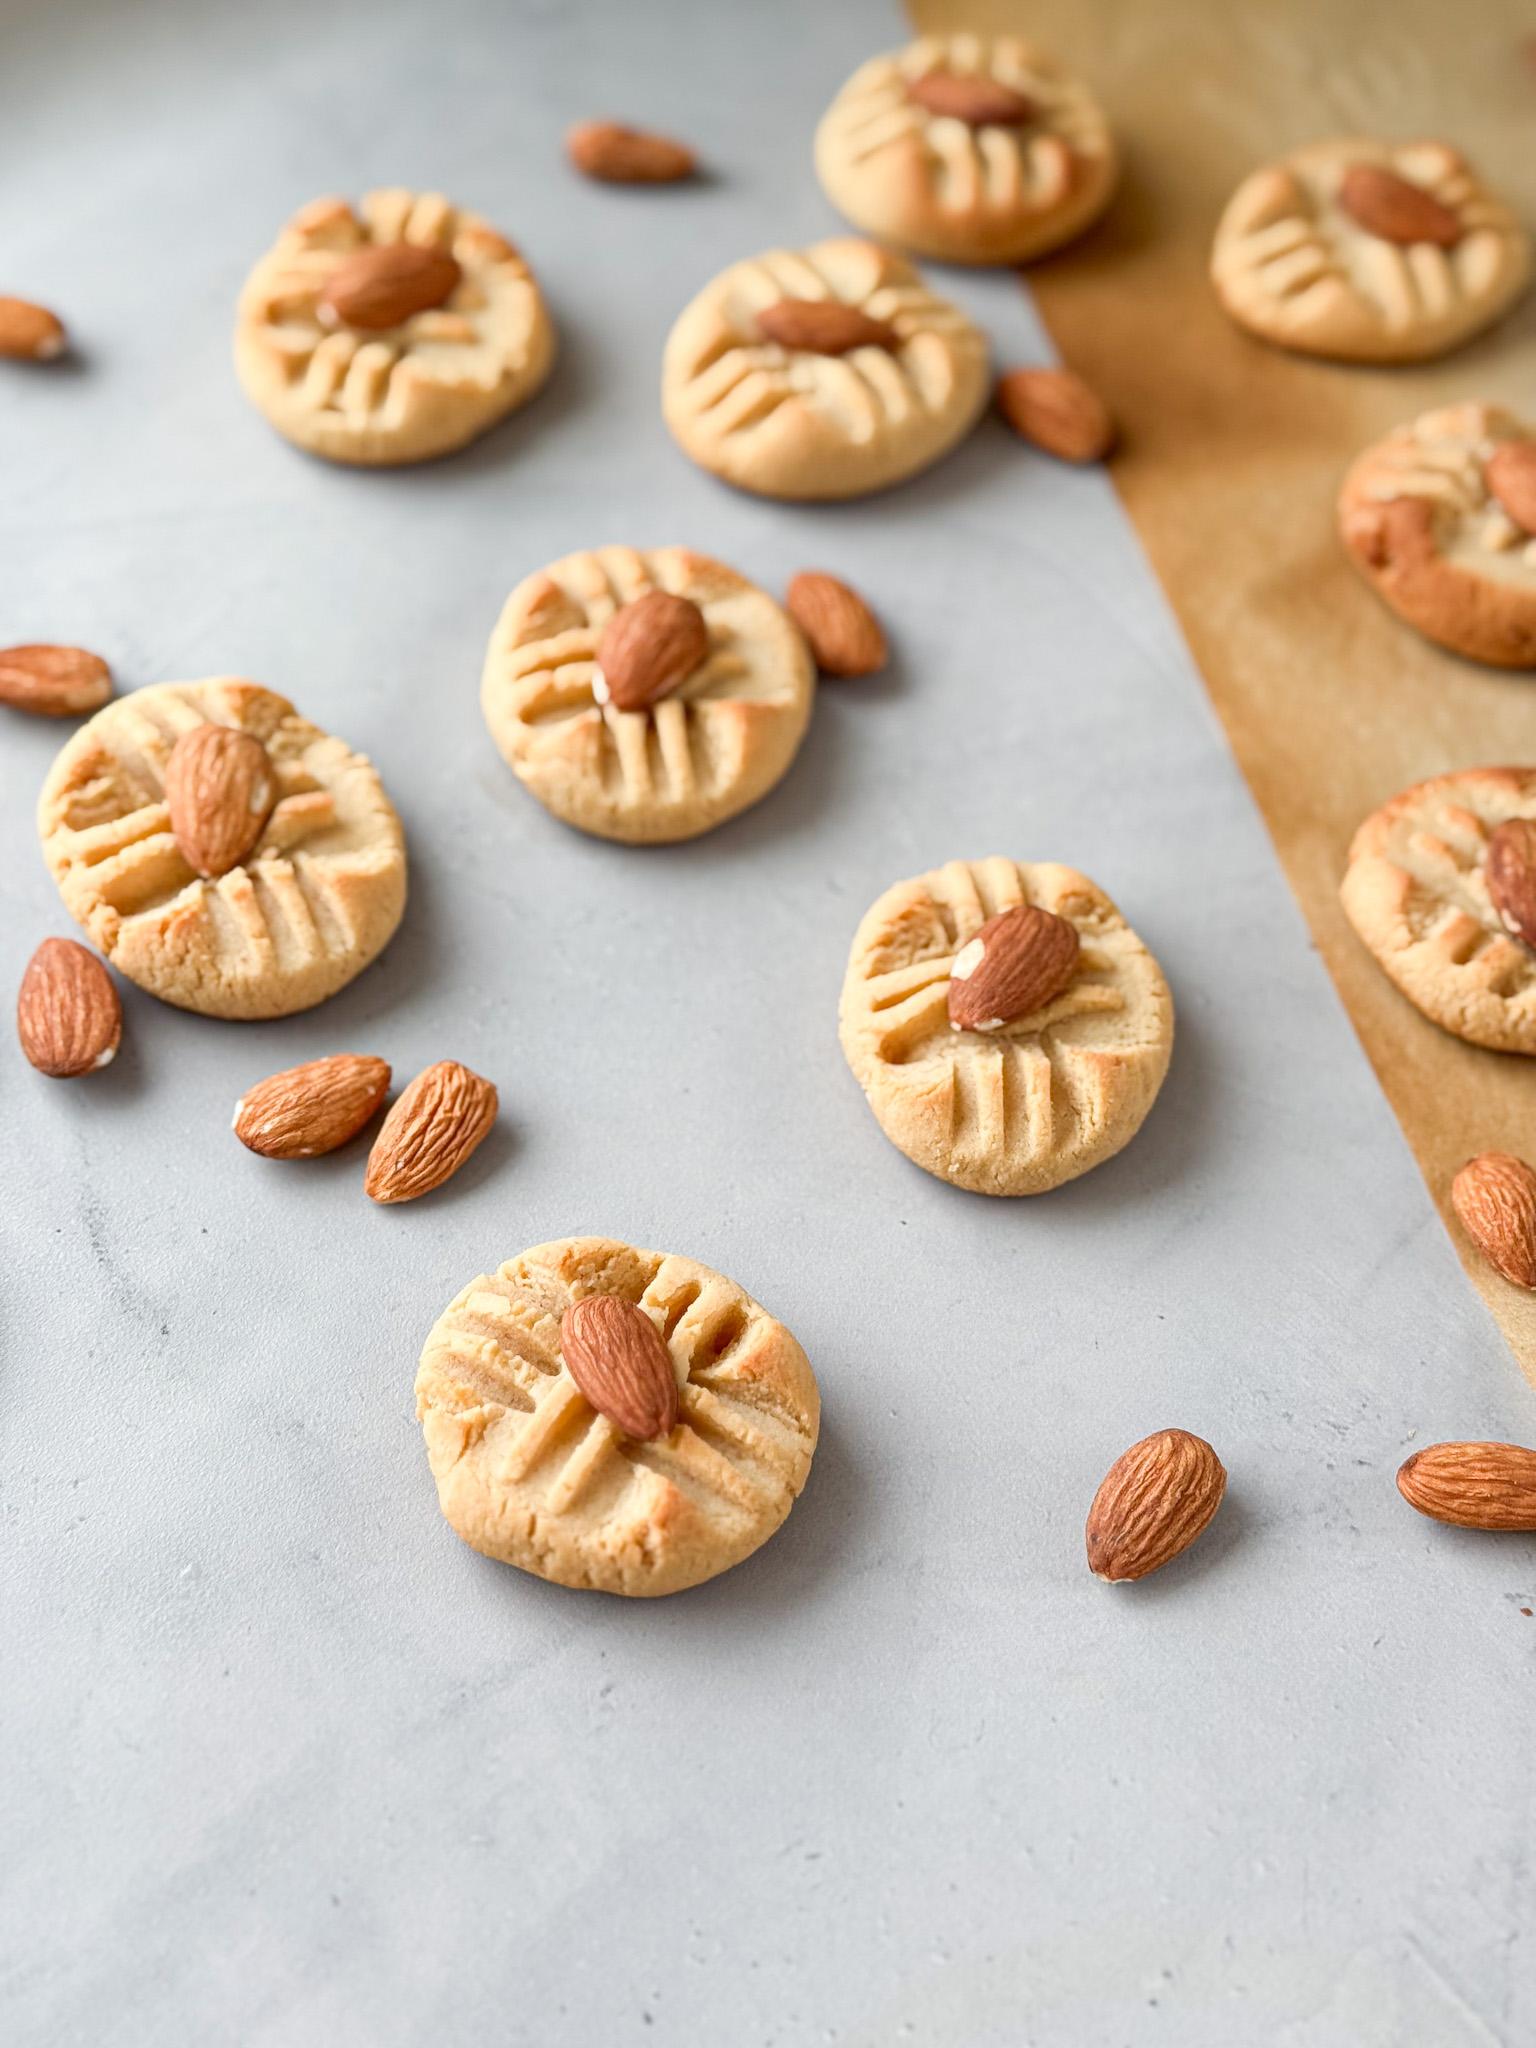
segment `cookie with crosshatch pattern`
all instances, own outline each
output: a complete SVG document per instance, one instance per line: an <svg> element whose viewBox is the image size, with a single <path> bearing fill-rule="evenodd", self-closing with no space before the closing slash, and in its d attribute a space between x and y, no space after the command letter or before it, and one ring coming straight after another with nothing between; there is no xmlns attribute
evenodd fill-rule
<svg viewBox="0 0 1536 2048"><path fill-rule="evenodd" d="M794 1337L735 1282L690 1259L596 1236L537 1245L470 1283L440 1317L426 1341L416 1381L417 1408L442 1511L458 1536L478 1551L559 1584L634 1596L666 1594L700 1583L740 1562L780 1528L806 1481L818 1435L821 1405L812 1368ZM676 1421L643 1439L631 1437L584 1393L562 1353L562 1328L568 1310L598 1295L636 1307L655 1330L677 1381Z"/></svg>
<svg viewBox="0 0 1536 2048"><path fill-rule="evenodd" d="M957 1187L997 1196L1047 1191L1103 1162L1130 1141L1151 1109L1170 1063L1174 1024L1172 1000L1159 964L1103 891L1073 868L997 858L953 862L886 890L865 916L854 937L839 1008L842 1049L885 1135L914 1162ZM993 1016L973 995L994 921L1028 907L1051 941L1052 973L1014 973L1011 988L1027 1007Z"/></svg>

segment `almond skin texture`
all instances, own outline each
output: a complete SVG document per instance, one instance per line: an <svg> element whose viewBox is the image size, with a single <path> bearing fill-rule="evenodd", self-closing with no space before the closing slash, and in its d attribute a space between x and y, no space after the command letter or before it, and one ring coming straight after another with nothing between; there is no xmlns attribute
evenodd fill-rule
<svg viewBox="0 0 1536 2048"><path fill-rule="evenodd" d="M1055 458L1082 465L1103 460L1115 444L1116 431L1112 417L1100 398L1082 378L1070 370L1025 368L1008 371L998 380L995 401L1008 424L1021 437Z"/></svg>
<svg viewBox="0 0 1536 2048"><path fill-rule="evenodd" d="M255 843L275 800L275 785L267 750L251 735L207 721L182 734L172 748L165 771L165 796L174 835L186 862L204 879L215 879L239 864Z"/></svg>
<svg viewBox="0 0 1536 2048"><path fill-rule="evenodd" d="M1018 906L989 919L954 958L948 994L948 1014L953 1028L993 1032L1042 1008L1072 981L1081 947L1076 929L1066 920L1035 906Z"/></svg>
<svg viewBox="0 0 1536 2048"><path fill-rule="evenodd" d="M376 1057L345 1054L319 1059L277 1073L256 1084L237 1102L233 1122L234 1133L249 1150L269 1158L286 1160L319 1156L339 1148L358 1133L381 1107L392 1074L388 1063Z"/></svg>
<svg viewBox="0 0 1536 2048"><path fill-rule="evenodd" d="M1006 126L1020 125L1033 117L1034 106L1027 97L1002 84L987 78L934 71L912 81L907 87L907 98L935 116L954 118L974 127L991 125Z"/></svg>
<svg viewBox="0 0 1536 2048"><path fill-rule="evenodd" d="M1536 1451L1507 1443L1470 1441L1445 1443L1426 1448L1406 1460L1397 1474L1397 1485L1404 1499L1419 1512L1440 1522L1480 1530L1536 1532Z"/></svg>
<svg viewBox="0 0 1536 2048"><path fill-rule="evenodd" d="M52 717L80 716L98 710L114 694L110 667L101 658L82 649L61 645L35 644L0 650L0 703L36 715Z"/></svg>
<svg viewBox="0 0 1536 2048"><path fill-rule="evenodd" d="M697 168L695 154L683 144L664 136L609 121L588 121L570 128L565 141L570 162L584 175L600 181L625 184L660 184L677 182L691 177Z"/></svg>
<svg viewBox="0 0 1536 2048"><path fill-rule="evenodd" d="M1088 1515L1085 1533L1089 1567L1097 1577L1110 1582L1137 1580L1164 1566L1196 1540L1213 1518L1225 1493L1226 1472L1210 1443L1183 1430L1162 1430L1133 1445L1113 1465L1097 1491Z"/></svg>
<svg viewBox="0 0 1536 2048"><path fill-rule="evenodd" d="M39 945L25 972L18 993L17 1026L22 1050L35 1069L53 1078L71 1078L97 1070L111 1062L120 1043L122 1019L120 1001L113 981L99 958L74 940L51 938Z"/></svg>
<svg viewBox="0 0 1536 2048"><path fill-rule="evenodd" d="M17 360L43 361L55 359L63 353L67 345L67 336L62 322L47 308L19 299L0 296L0 357Z"/></svg>
<svg viewBox="0 0 1536 2048"><path fill-rule="evenodd" d="M878 620L863 599L847 584L827 573L806 571L793 576L786 594L787 608L804 635L821 673L838 678L856 678L876 673L885 666L888 656L886 641Z"/></svg>
<svg viewBox="0 0 1536 2048"><path fill-rule="evenodd" d="M1455 247L1464 233L1460 217L1427 190L1376 164L1352 164L1345 172L1338 191L1338 205L1368 232L1394 244L1430 243L1443 248Z"/></svg>
<svg viewBox="0 0 1536 2048"><path fill-rule="evenodd" d="M391 1108L370 1152L364 1190L373 1201L385 1205L413 1200L438 1188L462 1167L490 1131L499 1107L495 1085L455 1061L440 1061L427 1068L410 1083Z"/></svg>
<svg viewBox="0 0 1536 2048"><path fill-rule="evenodd" d="M1491 902L1505 928L1529 946L1536 946L1536 821L1518 818L1504 821L1490 835L1485 855L1485 877Z"/></svg>
<svg viewBox="0 0 1536 2048"><path fill-rule="evenodd" d="M1536 534L1536 441L1527 439L1502 442L1495 448L1485 463L1484 474L1489 490L1509 518L1527 533Z"/></svg>
<svg viewBox="0 0 1536 2048"><path fill-rule="evenodd" d="M444 250L403 241L376 245L357 252L338 267L317 300L317 314L324 324L378 332L395 327L413 315L444 305L460 282L460 265Z"/></svg>
<svg viewBox="0 0 1536 2048"><path fill-rule="evenodd" d="M838 300L784 298L763 308L756 317L761 334L789 349L838 356L857 348L871 346L893 351L899 345L895 329Z"/></svg>
<svg viewBox="0 0 1536 2048"><path fill-rule="evenodd" d="M648 708L681 686L707 658L710 650L709 638L701 608L689 598L657 590L621 607L606 624L598 645L594 694L599 704L611 702L620 711L639 711Z"/></svg>
<svg viewBox="0 0 1536 2048"><path fill-rule="evenodd" d="M626 1437L642 1441L669 1435L677 1423L679 1408L677 1383L671 1357L655 1325L639 1306L616 1297L596 1295L580 1300L565 1310L560 1325L561 1354L567 1370L583 1397Z"/></svg>
<svg viewBox="0 0 1536 2048"><path fill-rule="evenodd" d="M1451 1190L1452 1207L1471 1241L1495 1269L1515 1286L1536 1289L1536 1173L1521 1159L1504 1153L1485 1153L1467 1162L1454 1177Z"/></svg>

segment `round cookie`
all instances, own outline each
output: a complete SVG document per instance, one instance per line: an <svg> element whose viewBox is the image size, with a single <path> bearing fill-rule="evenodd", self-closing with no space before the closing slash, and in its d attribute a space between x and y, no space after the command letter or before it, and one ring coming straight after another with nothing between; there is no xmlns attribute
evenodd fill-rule
<svg viewBox="0 0 1536 2048"><path fill-rule="evenodd" d="M312 453L341 463L380 466L414 463L461 447L533 396L549 373L556 348L543 297L520 253L479 216L453 208L443 196L390 188L368 194L358 214L343 199L323 198L299 210L252 272L240 296L235 337L236 370L248 396L285 438ZM327 291L361 259L400 244L450 257L429 303L382 326L391 311L367 283L349 294L350 320L330 305Z"/></svg>
<svg viewBox="0 0 1536 2048"><path fill-rule="evenodd" d="M1107 896L1082 874L1058 864L1022 864L996 857L973 862L956 861L888 889L864 916L853 941L840 1003L840 1036L845 1055L887 1137L914 1162L955 1186L990 1195L1028 1195L1055 1188L1114 1155L1135 1135L1153 1104L1170 1062L1174 1007L1159 965ZM994 920L1025 905L1068 942L1068 958L1055 990L1004 1019L980 1015L974 1027L953 1024L952 975L980 986L977 938Z"/></svg>
<svg viewBox="0 0 1536 2048"><path fill-rule="evenodd" d="M1249 176L1229 202L1218 227L1211 262L1211 277L1225 309L1240 326L1288 350L1371 363L1419 360L1443 354L1497 319L1524 290L1530 270L1529 238L1509 207L1489 193L1460 153L1439 141L1392 145L1373 140L1349 139L1312 144Z"/></svg>
<svg viewBox="0 0 1536 2048"><path fill-rule="evenodd" d="M1512 413L1492 405L1462 404L1423 414L1364 452L1346 475L1338 506L1340 532L1352 561L1387 604L1427 637L1467 657L1510 668L1536 668L1536 434Z"/></svg>
<svg viewBox="0 0 1536 2048"><path fill-rule="evenodd" d="M780 780L792 762L809 720L815 684L814 666L801 633L785 611L757 586L709 557L676 547L647 551L610 547L573 554L526 578L509 597L489 643L482 681L481 706L496 746L519 779L556 817L591 834L633 843L674 841L699 835L755 802ZM655 591L673 593L698 606L709 645L705 658L670 694L643 708L627 710L599 699L598 647L619 610Z"/></svg>
<svg viewBox="0 0 1536 2048"><path fill-rule="evenodd" d="M1341 889L1343 907L1360 938L1393 982L1428 1019L1471 1043L1509 1052L1536 1054L1536 954L1512 934L1492 898L1485 864L1491 835L1510 820L1536 820L1536 769L1498 767L1459 771L1430 779L1403 791L1367 818L1353 837Z"/></svg>
<svg viewBox="0 0 1536 2048"><path fill-rule="evenodd" d="M817 173L830 201L858 228L926 256L966 264L1016 264L1044 254L1083 233L1104 210L1116 184L1118 159L1104 114L1089 90L1033 45L1014 37L959 35L924 38L863 64L844 85L819 124L814 145Z"/></svg>
<svg viewBox="0 0 1536 2048"><path fill-rule="evenodd" d="M246 680L219 678L139 689L106 705L68 740L45 780L37 814L43 853L69 911L113 966L145 990L178 1007L224 1018L266 1019L308 1009L346 985L379 954L399 925L406 897L406 860L401 825L370 762L299 715L285 698ZM195 873L172 832L165 795L165 767L176 739L206 723L233 728L259 739L267 753L275 802L249 855L214 881Z"/></svg>
<svg viewBox="0 0 1536 2048"><path fill-rule="evenodd" d="M417 1408L443 1513L457 1534L475 1550L559 1584L635 1596L667 1594L701 1583L745 1559L781 1526L806 1481L819 1430L819 1396L812 1369L796 1339L733 1281L691 1260L590 1236L536 1246L469 1284L438 1320L426 1342L416 1381ZM580 1390L562 1353L566 1311L596 1295L639 1306L662 1340L677 1383L676 1426L643 1442L627 1435Z"/></svg>
<svg viewBox="0 0 1536 2048"><path fill-rule="evenodd" d="M935 296L905 260L864 240L828 240L800 251L776 250L733 265L716 277L679 316L665 348L662 384L664 418L681 447L701 467L746 490L781 499L841 499L884 488L930 465L965 437L990 397L986 340L958 309Z"/></svg>

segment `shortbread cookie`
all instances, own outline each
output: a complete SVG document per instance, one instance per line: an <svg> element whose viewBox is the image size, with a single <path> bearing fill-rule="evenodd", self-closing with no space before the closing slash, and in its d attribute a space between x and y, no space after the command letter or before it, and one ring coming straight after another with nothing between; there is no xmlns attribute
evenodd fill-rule
<svg viewBox="0 0 1536 2048"><path fill-rule="evenodd" d="M309 452L343 463L393 466L435 457L465 444L532 397L546 378L554 357L554 334L540 290L519 252L477 215L454 208L443 196L391 189L370 193L357 213L344 199L322 198L299 211L253 271L241 294L235 340L236 368L245 391L281 434Z"/></svg>
<svg viewBox="0 0 1536 2048"><path fill-rule="evenodd" d="M482 709L496 745L521 782L556 816L586 832L628 842L672 841L697 836L758 800L786 773L807 727L815 683L813 663L801 633L780 605L733 570L705 556L677 547L646 551L611 546L568 556L525 579L509 597L490 641L482 681ZM598 655L605 650L617 690L603 673ZM628 664L625 676L617 674L615 643ZM656 592L682 602L657 604Z"/></svg>
<svg viewBox="0 0 1536 2048"><path fill-rule="evenodd" d="M904 260L865 241L838 238L800 251L778 250L735 264L716 277L679 316L665 350L662 389L664 415L675 437L696 463L741 488L781 499L837 499L883 488L932 464L967 434L988 399L986 341L958 309L935 296Z"/></svg>
<svg viewBox="0 0 1536 2048"><path fill-rule="evenodd" d="M343 987L377 956L398 927L406 896L406 862L401 825L370 762L299 715L285 698L246 680L219 678L142 689L109 703L67 741L46 779L37 812L43 853L69 911L112 965L146 990L175 1006L226 1018L274 1018L309 1008ZM261 826L240 863L208 880L198 872L173 828L166 798L166 767L177 739L210 723L250 736L266 749L260 777Z"/></svg>
<svg viewBox="0 0 1536 2048"><path fill-rule="evenodd" d="M966 264L1016 264L1042 255L1081 234L1104 211L1117 179L1116 151L1103 112L1087 88L1036 47L1017 38L958 35L923 38L864 64L843 87L818 126L815 147L817 173L829 198L852 223L870 233L926 256Z"/></svg>
<svg viewBox="0 0 1536 2048"><path fill-rule="evenodd" d="M839 1008L842 1047L886 1136L919 1166L959 1187L994 1195L1026 1195L1051 1189L1109 1158L1133 1137L1152 1106L1168 1067L1173 1037L1173 1002L1157 961L1097 885L1068 867L993 859L954 862L885 891L862 920L853 943Z"/></svg>
<svg viewBox="0 0 1536 2048"><path fill-rule="evenodd" d="M1340 531L1353 562L1388 604L1429 638L1471 658L1507 667L1536 668L1536 433L1516 416L1498 407L1466 403L1424 414L1360 455L1345 479L1339 502Z"/></svg>
<svg viewBox="0 0 1536 2048"><path fill-rule="evenodd" d="M1342 906L1365 945L1402 992L1432 1021L1465 1040L1501 1051L1536 1054L1536 953L1516 932L1536 941L1536 872L1526 858L1536 822L1536 769L1504 767L1466 770L1437 777L1408 788L1367 818L1353 837L1341 890Z"/></svg>
<svg viewBox="0 0 1536 2048"><path fill-rule="evenodd" d="M1460 153L1439 141L1392 145L1374 140L1350 139L1313 144L1249 176L1230 201L1217 231L1210 270L1218 295L1235 321L1268 341L1305 353L1370 362L1410 361L1441 355L1497 319L1524 290L1530 270L1529 238L1509 207L1488 192Z"/></svg>
<svg viewBox="0 0 1536 2048"><path fill-rule="evenodd" d="M561 1585L638 1596L671 1593L705 1581L743 1560L780 1527L806 1481L819 1430L819 1395L811 1367L795 1338L734 1282L690 1259L587 1236L536 1246L470 1283L441 1316L426 1341L416 1381L417 1408L442 1511L457 1534L474 1549Z"/></svg>

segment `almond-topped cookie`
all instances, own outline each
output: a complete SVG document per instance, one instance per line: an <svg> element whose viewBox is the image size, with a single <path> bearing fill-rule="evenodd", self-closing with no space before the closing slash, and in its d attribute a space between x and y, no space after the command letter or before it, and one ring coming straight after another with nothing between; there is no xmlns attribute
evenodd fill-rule
<svg viewBox="0 0 1536 2048"><path fill-rule="evenodd" d="M342 198L319 199L296 214L251 274L240 297L235 340L236 369L248 395L284 437L312 453L343 463L383 466L426 460L460 447L532 397L548 375L555 353L554 334L541 292L520 252L478 215L456 208L440 194L388 189L369 193L356 210Z"/></svg>
<svg viewBox="0 0 1536 2048"><path fill-rule="evenodd" d="M1486 189L1460 152L1435 140L1394 145L1365 138L1314 143L1250 175L1229 202L1216 233L1210 272L1219 297L1234 321L1266 340L1300 352L1370 362L1416 361L1444 354L1499 317L1524 290L1530 273L1530 238L1510 208Z"/></svg>

